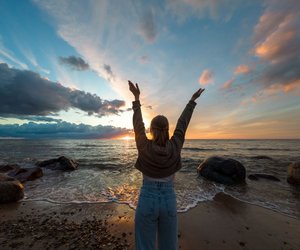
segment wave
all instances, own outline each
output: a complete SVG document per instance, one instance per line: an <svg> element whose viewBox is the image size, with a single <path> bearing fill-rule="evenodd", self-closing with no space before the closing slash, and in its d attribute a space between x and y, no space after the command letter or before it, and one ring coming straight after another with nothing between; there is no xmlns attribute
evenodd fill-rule
<svg viewBox="0 0 300 250"><path fill-rule="evenodd" d="M113 146L112 145L102 144L77 144L79 145L75 145L75 148L83 149L86 148L113 148Z"/></svg>
<svg viewBox="0 0 300 250"><path fill-rule="evenodd" d="M257 206L265 208L281 214L283 214L292 218L298 219L299 218L292 209L286 208L284 208L280 206L267 201L263 201L258 199L247 199L243 198L243 196L236 195L226 191L225 189L223 192L223 193L232 197L232 198L245 203L248 204Z"/></svg>
<svg viewBox="0 0 300 250"><path fill-rule="evenodd" d="M183 149L183 150L190 151L226 151L226 149L220 148L204 148L190 147L186 147L184 148Z"/></svg>
<svg viewBox="0 0 300 250"><path fill-rule="evenodd" d="M103 163L87 162L83 162L85 163L81 163L81 167L85 167L94 168L101 170L109 170L114 169L114 170L122 168L125 168L124 164L112 163Z"/></svg>
<svg viewBox="0 0 300 250"><path fill-rule="evenodd" d="M277 205L267 202L255 200L250 200L244 199L231 193L224 190L221 190L213 194L208 194L202 197L196 197L183 206L179 206L177 209L177 213L184 213L191 209L195 207L200 203L214 200L215 197L221 193L229 196L236 200L252 205L254 205L262 207L283 214L292 218L298 219L297 215L295 215L293 211L287 208L283 209ZM107 198L107 200L97 201L81 200L61 201L57 201L47 198L30 198L24 197L24 199L18 202L48 202L54 204L97 204L112 203L123 204L127 205L132 209L136 210L136 205L131 201L121 201L115 198Z"/></svg>
<svg viewBox="0 0 300 250"><path fill-rule="evenodd" d="M246 150L250 150L250 151L254 150L261 151L297 151L299 150L291 149L285 148L287 149L282 148L278 149L280 148L264 148L254 147L252 148L245 148Z"/></svg>

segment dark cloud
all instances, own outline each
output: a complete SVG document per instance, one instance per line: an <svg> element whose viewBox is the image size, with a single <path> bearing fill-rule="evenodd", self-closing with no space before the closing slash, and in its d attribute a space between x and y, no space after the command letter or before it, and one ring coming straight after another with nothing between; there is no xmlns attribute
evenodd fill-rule
<svg viewBox="0 0 300 250"><path fill-rule="evenodd" d="M20 125L16 124L0 125L0 137L37 138L61 138L84 139L111 138L121 136L129 133L131 131L124 128L120 128L112 126L101 126L103 125L94 126L83 124L77 124L65 122L51 123L46 123L40 124L31 122Z"/></svg>
<svg viewBox="0 0 300 250"><path fill-rule="evenodd" d="M22 120L34 121L41 122L61 122L62 120L63 119L52 118L54 117L40 116L36 116L28 115L30 116L24 115L18 115L17 117L14 115L6 115L1 117L0 118L1 119L12 118L16 118Z"/></svg>
<svg viewBox="0 0 300 250"><path fill-rule="evenodd" d="M94 115L101 116L123 112L120 108L125 105L125 102L121 100L104 100L95 94L88 93L80 90L75 90L65 87L58 83L53 82L43 78L38 74L32 71L9 68L7 64L3 63L0 66L0 116L15 115L32 115L39 116L52 115L60 111L72 108L76 108L86 112L90 115Z"/></svg>
<svg viewBox="0 0 300 250"><path fill-rule="evenodd" d="M68 57L59 57L59 61L63 64L65 64L69 66L73 69L75 70L82 71L89 70L90 68L89 64L82 59L81 57L70 56Z"/></svg>
<svg viewBox="0 0 300 250"><path fill-rule="evenodd" d="M18 119L28 120L33 121L48 122L62 122L62 119L52 118L52 117L36 116L26 116L22 117L18 116Z"/></svg>
<svg viewBox="0 0 300 250"><path fill-rule="evenodd" d="M144 11L141 17L140 16L139 31L140 35L148 42L153 42L156 40L158 32L157 29L154 16L153 9L149 8L148 10Z"/></svg>

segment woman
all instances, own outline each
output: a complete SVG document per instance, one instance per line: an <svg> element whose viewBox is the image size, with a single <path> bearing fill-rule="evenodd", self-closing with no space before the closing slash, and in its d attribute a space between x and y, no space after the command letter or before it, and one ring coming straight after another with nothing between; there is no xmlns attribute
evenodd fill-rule
<svg viewBox="0 0 300 250"><path fill-rule="evenodd" d="M135 167L143 173L143 185L141 189L135 216L135 241L137 250L153 250L157 244L159 250L178 249L177 234L177 222L176 199L173 182L175 173L181 168L181 151L184 141L186 131L194 109L196 105L195 101L205 89L200 89L194 93L178 120L173 136L169 140L169 126L167 118L161 115L157 116L151 121L150 132L152 136L152 140L147 139L140 106L141 106L139 99L140 95L138 84L134 85L131 81L128 81L130 90L135 98L133 105L133 124L134 128L136 145L138 150L138 156Z"/></svg>

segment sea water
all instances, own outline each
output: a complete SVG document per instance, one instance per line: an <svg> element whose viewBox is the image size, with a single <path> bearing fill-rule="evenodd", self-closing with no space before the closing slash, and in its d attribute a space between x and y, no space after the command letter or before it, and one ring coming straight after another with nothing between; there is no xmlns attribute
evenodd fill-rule
<svg viewBox="0 0 300 250"><path fill-rule="evenodd" d="M291 162L300 161L300 140L186 140L182 152L182 169L176 173L175 186L177 197L177 212L184 212L202 202L210 200L219 192L224 192L240 200L275 210L293 217L300 218L300 189L286 183L287 167ZM137 152L134 140L41 140L0 140L0 164L16 163L24 167L32 167L38 161L54 158L63 155L79 161L78 169L70 172L54 171L43 168L44 176L36 180L25 182L25 201L38 200L45 200L57 203L88 203L115 202L127 204L135 209L142 181L141 173L134 168L134 164L137 157ZM248 175L254 173L264 173L271 174L279 178L281 182L276 182L262 179L258 181L246 179L246 185L232 186L227 186L209 181L197 176L197 168L206 157L221 156L233 158L241 162L245 167ZM270 157L265 159L257 159L257 155Z"/></svg>

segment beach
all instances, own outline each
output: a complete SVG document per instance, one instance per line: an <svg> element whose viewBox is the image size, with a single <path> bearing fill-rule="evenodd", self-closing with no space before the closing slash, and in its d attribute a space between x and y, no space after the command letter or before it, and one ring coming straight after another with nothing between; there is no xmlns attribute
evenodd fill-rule
<svg viewBox="0 0 300 250"><path fill-rule="evenodd" d="M0 165L17 164L23 168L34 168L38 162L64 155L78 162L78 168L73 171L53 170L42 167L43 176L24 182L24 198L18 202L0 205L0 249L134 249L134 217L137 200L142 182L142 174L133 167L137 156L135 141L109 140L4 140L0 142ZM223 249L233 250L238 249L260 250L279 249L300 250L300 213L299 206L300 188L287 183L287 168L290 163L300 161L299 154L300 140L187 140L182 151L182 168L176 175L174 183L177 200L179 249L191 250L206 249L218 250ZM204 159L215 155L235 159L243 164L247 172L244 184L231 186L213 182L197 175L197 168ZM278 181L263 179L255 180L247 178L249 174L265 173L276 177Z"/></svg>
<svg viewBox="0 0 300 250"><path fill-rule="evenodd" d="M41 201L21 201L17 203L0 205L0 249L134 249L134 215L135 211L125 204L112 203L82 204L58 204ZM223 193L218 193L213 200L200 203L195 207L184 213L178 213L179 235L179 249L191 250L195 249L249 249L253 250L266 249L300 249L300 220L265 208L243 202Z"/></svg>

